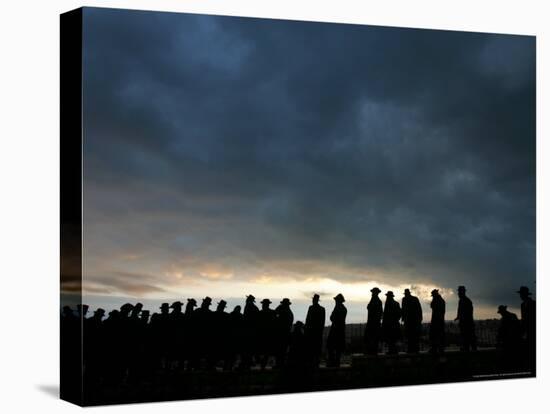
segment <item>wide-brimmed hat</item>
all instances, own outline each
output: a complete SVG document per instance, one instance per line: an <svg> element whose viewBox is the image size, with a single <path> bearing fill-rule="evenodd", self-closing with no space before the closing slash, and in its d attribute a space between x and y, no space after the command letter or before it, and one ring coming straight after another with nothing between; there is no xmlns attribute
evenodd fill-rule
<svg viewBox="0 0 550 414"><path fill-rule="evenodd" d="M188 298L187 300L188 304L191 304L196 305L197 303L195 299L193 298Z"/></svg>
<svg viewBox="0 0 550 414"><path fill-rule="evenodd" d="M345 300L344 296L340 293L333 298L333 299L338 302L338 301L343 302L345 302Z"/></svg>
<svg viewBox="0 0 550 414"><path fill-rule="evenodd" d="M207 296L208 297L206 297L201 301L204 303L212 303L212 299L211 298Z"/></svg>
<svg viewBox="0 0 550 414"><path fill-rule="evenodd" d="M286 304L291 305L291 301L287 298L283 298L280 303L282 304Z"/></svg>
<svg viewBox="0 0 550 414"><path fill-rule="evenodd" d="M498 308L497 313L501 314L505 312L507 310L507 306L505 305L499 305Z"/></svg>
<svg viewBox="0 0 550 414"><path fill-rule="evenodd" d="M394 297L394 293L392 291L388 291L385 295L387 296Z"/></svg>
<svg viewBox="0 0 550 414"><path fill-rule="evenodd" d="M227 302L226 301L222 299L223 300L221 300L217 303L220 307L220 305L222 306L226 306L227 304Z"/></svg>
<svg viewBox="0 0 550 414"><path fill-rule="evenodd" d="M465 286L461 285L459 285L457 290L460 291L464 291L465 293L466 289Z"/></svg>
<svg viewBox="0 0 550 414"><path fill-rule="evenodd" d="M528 295L532 295L532 294L527 286L521 286L517 293Z"/></svg>
<svg viewBox="0 0 550 414"><path fill-rule="evenodd" d="M409 288L405 288L407 289L404 289L404 293L410 293L410 289Z"/></svg>
<svg viewBox="0 0 550 414"><path fill-rule="evenodd" d="M437 294L439 294L439 289L434 289L431 291L431 295L433 296Z"/></svg>
<svg viewBox="0 0 550 414"><path fill-rule="evenodd" d="M105 310L103 308L99 308L95 310L94 313L94 314L103 315L105 314Z"/></svg>
<svg viewBox="0 0 550 414"><path fill-rule="evenodd" d="M375 293L381 293L381 290L377 287L375 287L371 289L370 292Z"/></svg>
<svg viewBox="0 0 550 414"><path fill-rule="evenodd" d="M183 303L179 301L175 301L177 302L172 303L172 305L170 305L170 308L181 308L183 305Z"/></svg>
<svg viewBox="0 0 550 414"><path fill-rule="evenodd" d="M312 299L315 299L320 300L320 295L315 293L312 297Z"/></svg>
<svg viewBox="0 0 550 414"><path fill-rule="evenodd" d="M134 306L133 305L129 303L124 303L126 304L123 304L120 308L121 311L125 311L126 310L130 311L132 310Z"/></svg>
<svg viewBox="0 0 550 414"><path fill-rule="evenodd" d="M264 299L259 303L263 304L265 303L270 304L273 302L267 298L266 298Z"/></svg>
<svg viewBox="0 0 550 414"><path fill-rule="evenodd" d="M247 295L246 297L246 301L250 301L255 302L255 298L256 299L253 295Z"/></svg>
<svg viewBox="0 0 550 414"><path fill-rule="evenodd" d="M162 303L160 307L160 309L166 309L170 308L170 307L169 303Z"/></svg>

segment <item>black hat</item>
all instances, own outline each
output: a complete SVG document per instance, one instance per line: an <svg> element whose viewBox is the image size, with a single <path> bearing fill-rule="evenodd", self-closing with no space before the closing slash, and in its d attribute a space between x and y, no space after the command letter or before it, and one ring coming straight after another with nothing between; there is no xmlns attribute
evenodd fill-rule
<svg viewBox="0 0 550 414"><path fill-rule="evenodd" d="M126 310L130 311L132 310L134 306L133 305L129 303L126 303L124 304L120 307L121 312L122 311L126 311Z"/></svg>
<svg viewBox="0 0 550 414"><path fill-rule="evenodd" d="M291 305L291 303L289 299L287 298L283 298L281 302L279 303L284 304Z"/></svg>
<svg viewBox="0 0 550 414"><path fill-rule="evenodd" d="M373 293L379 293L382 291L377 287L375 287L370 290Z"/></svg>
<svg viewBox="0 0 550 414"><path fill-rule="evenodd" d="M503 305L499 305L498 308L498 309L497 313L501 314L505 312L507 310L507 306Z"/></svg>
<svg viewBox="0 0 550 414"><path fill-rule="evenodd" d="M168 309L170 307L169 303L162 303L160 307L160 309Z"/></svg>
<svg viewBox="0 0 550 414"><path fill-rule="evenodd" d="M439 294L439 289L434 289L431 291L431 295L433 296L437 294Z"/></svg>
<svg viewBox="0 0 550 414"><path fill-rule="evenodd" d="M175 302L171 304L173 305L170 305L170 308L181 308L183 304L182 302L178 301Z"/></svg>
<svg viewBox="0 0 550 414"><path fill-rule="evenodd" d="M320 295L315 293L312 298L313 299L321 300L320 299Z"/></svg>
<svg viewBox="0 0 550 414"><path fill-rule="evenodd" d="M336 302L343 302L341 303L345 302L345 300L344 296L340 293L333 298Z"/></svg>
<svg viewBox="0 0 550 414"><path fill-rule="evenodd" d="M264 304L265 303L269 304L273 303L268 299L267 298L263 299L260 303Z"/></svg>
<svg viewBox="0 0 550 414"><path fill-rule="evenodd" d="M517 293L528 295L532 295L532 294L527 286L521 286L519 290Z"/></svg>
<svg viewBox="0 0 550 414"><path fill-rule="evenodd" d="M459 285L457 290L460 291L466 291L466 290L465 286L461 285L460 287Z"/></svg>
<svg viewBox="0 0 550 414"><path fill-rule="evenodd" d="M202 302L205 303L205 302L208 303L212 303L212 299L211 298L207 296L207 297L204 298Z"/></svg>
<svg viewBox="0 0 550 414"><path fill-rule="evenodd" d="M227 304L227 302L226 301L222 299L223 300L221 300L216 304L226 306Z"/></svg>
<svg viewBox="0 0 550 414"><path fill-rule="evenodd" d="M76 305L77 309L84 309L86 310L90 307L86 304L78 304Z"/></svg>
<svg viewBox="0 0 550 414"><path fill-rule="evenodd" d="M139 302L135 304L134 307L135 308L141 308L139 309L143 308L143 304Z"/></svg>
<svg viewBox="0 0 550 414"><path fill-rule="evenodd" d="M103 315L105 314L105 310L103 308L99 308L95 310L94 313L95 314L99 315Z"/></svg>
<svg viewBox="0 0 550 414"><path fill-rule="evenodd" d="M410 289L409 288L405 288L407 289L404 289L404 292L405 294L410 293Z"/></svg>
<svg viewBox="0 0 550 414"><path fill-rule="evenodd" d="M192 304L195 305L197 304L196 300L193 298L189 298L188 297L187 302Z"/></svg>
<svg viewBox="0 0 550 414"><path fill-rule="evenodd" d="M248 301L255 302L255 298L256 299L253 295L247 295L246 298L247 303Z"/></svg>
<svg viewBox="0 0 550 414"><path fill-rule="evenodd" d="M391 291L389 291L384 295L394 297L394 293Z"/></svg>

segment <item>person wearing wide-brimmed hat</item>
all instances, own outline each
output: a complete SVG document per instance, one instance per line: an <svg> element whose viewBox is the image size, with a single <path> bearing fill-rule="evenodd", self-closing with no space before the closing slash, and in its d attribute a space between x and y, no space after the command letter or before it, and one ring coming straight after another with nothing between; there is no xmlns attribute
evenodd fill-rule
<svg viewBox="0 0 550 414"><path fill-rule="evenodd" d="M419 346L419 342L421 333L422 319L422 308L418 297L412 295L409 288L404 290L404 296L402 300L402 318L404 326L404 330L407 342L407 353L418 353L420 349Z"/></svg>
<svg viewBox="0 0 550 414"><path fill-rule="evenodd" d="M526 347L528 354L529 361L533 369L535 368L536 346L536 303L531 296L532 294L527 286L521 286L517 292L522 300L521 307L521 324Z"/></svg>
<svg viewBox="0 0 550 414"><path fill-rule="evenodd" d="M261 302L261 308L258 315L258 355L261 369L265 369L270 358L275 355L277 335L277 316L275 310L270 307L272 301L265 297Z"/></svg>
<svg viewBox="0 0 550 414"><path fill-rule="evenodd" d="M320 360L322 348L323 333L326 319L325 308L319 304L320 298L319 294L314 294L312 298L312 304L309 306L306 318L304 329L305 339L309 361L313 367L318 367Z"/></svg>
<svg viewBox="0 0 550 414"><path fill-rule="evenodd" d="M381 338L381 325L383 313L383 307L382 302L379 297L381 290L377 287L375 287L370 290L371 294L371 298L367 306L367 320L365 328L364 338L367 354L372 355L377 355L379 350L379 345Z"/></svg>
<svg viewBox="0 0 550 414"><path fill-rule="evenodd" d="M519 351L521 340L521 329L520 322L517 315L507 310L507 306L501 304L498 308L497 313L501 315L500 324L497 335L497 347L501 348L503 351L512 355Z"/></svg>
<svg viewBox="0 0 550 414"><path fill-rule="evenodd" d="M401 337L400 325L401 313L401 309L399 303L394 298L394 294L391 290L386 293L386 300L384 306L382 322L382 328L383 336L387 346L387 354L392 355L397 353L397 342Z"/></svg>
<svg viewBox="0 0 550 414"><path fill-rule="evenodd" d="M430 304L432 311L429 331L430 347L430 353L437 354L444 352L445 342L445 319L446 305L445 301L439 292L439 289L433 289L431 292L432 300Z"/></svg>
<svg viewBox="0 0 550 414"><path fill-rule="evenodd" d="M276 324L275 355L276 359L275 364L275 368L281 368L284 366L290 340L290 336L294 320L294 316L292 310L290 309L291 301L287 298L283 298L275 310L276 314Z"/></svg>
<svg viewBox="0 0 550 414"><path fill-rule="evenodd" d="M241 343L242 348L241 351L241 359L239 369L246 370L250 369L258 347L258 318L259 310L255 303L255 297L252 295L247 295L243 312L242 325L242 331L243 335Z"/></svg>
<svg viewBox="0 0 550 414"><path fill-rule="evenodd" d="M327 340L327 345L328 357L327 366L332 367L339 367L341 362L341 356L345 349L345 333L347 309L344 305L345 299L342 294L338 294L333 298L335 302L335 306L330 316L331 324Z"/></svg>
<svg viewBox="0 0 550 414"><path fill-rule="evenodd" d="M461 345L461 350L467 352L477 350L477 339L475 334L474 313L473 303L466 295L466 287L460 285L457 290L459 299L457 311L457 315L454 321L458 320L462 344Z"/></svg>

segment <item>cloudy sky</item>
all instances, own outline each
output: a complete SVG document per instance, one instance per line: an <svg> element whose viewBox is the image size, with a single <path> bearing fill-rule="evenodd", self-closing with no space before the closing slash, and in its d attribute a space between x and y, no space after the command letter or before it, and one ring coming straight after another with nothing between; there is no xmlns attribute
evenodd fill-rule
<svg viewBox="0 0 550 414"><path fill-rule="evenodd" d="M412 287L429 312L429 291L437 286L448 300L448 319L455 317L456 285L466 284L478 318L495 318L497 304L518 308L517 288L524 284L535 290L535 41L533 37L165 13L86 9L84 15L84 291L89 305L118 306L125 301L141 300L148 304L191 297L230 298L230 305L241 304L246 293L274 300L291 297L299 320L312 292L319 292L326 307L332 308L332 296L340 292L346 296L351 322L363 321L371 286L394 290L399 300L405 287Z"/></svg>

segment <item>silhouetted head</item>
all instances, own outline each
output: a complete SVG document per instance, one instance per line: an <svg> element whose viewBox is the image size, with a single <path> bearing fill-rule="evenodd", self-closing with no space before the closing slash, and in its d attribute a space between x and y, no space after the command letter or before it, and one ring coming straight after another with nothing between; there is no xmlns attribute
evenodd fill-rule
<svg viewBox="0 0 550 414"><path fill-rule="evenodd" d="M217 306L216 310L220 312L223 312L226 307L227 303L225 300L220 300L217 304Z"/></svg>
<svg viewBox="0 0 550 414"><path fill-rule="evenodd" d="M120 314L119 310L116 310L116 309L109 312L109 318L112 319L117 319L120 315Z"/></svg>
<svg viewBox="0 0 550 414"><path fill-rule="evenodd" d="M63 312L62 312L64 316L74 316L73 311L70 307L71 306L63 306Z"/></svg>
<svg viewBox="0 0 550 414"><path fill-rule="evenodd" d="M105 310L101 308L99 308L94 311L94 317L100 319L102 319L103 318L105 314Z"/></svg>
<svg viewBox="0 0 550 414"><path fill-rule="evenodd" d="M312 303L315 304L319 303L320 299L320 296L318 294L314 294L312 298Z"/></svg>
<svg viewBox="0 0 550 414"><path fill-rule="evenodd" d="M181 311L183 304L182 302L178 301L175 302L171 304L173 305L170 305L170 309L171 308L175 310L172 312L177 312Z"/></svg>
<svg viewBox="0 0 550 414"><path fill-rule="evenodd" d="M387 300L393 300L394 296L394 293L392 291L389 291L385 294L387 298Z"/></svg>
<svg viewBox="0 0 550 414"><path fill-rule="evenodd" d="M282 305L287 307L291 305L291 301L287 298L283 298L281 302L279 303Z"/></svg>
<svg viewBox="0 0 550 414"><path fill-rule="evenodd" d="M439 295L439 290L437 289L433 289L431 292L431 296L434 297L440 296Z"/></svg>
<svg viewBox="0 0 550 414"><path fill-rule="evenodd" d="M406 297L410 297L411 295L410 288L409 290L408 288L404 290L404 296Z"/></svg>
<svg viewBox="0 0 550 414"><path fill-rule="evenodd" d="M211 306L212 300L211 298L207 296L203 299L201 304L201 308L206 309L207 309Z"/></svg>
<svg viewBox="0 0 550 414"><path fill-rule="evenodd" d="M265 310L269 309L269 305L272 303L269 299L265 298L260 302L262 306L262 309Z"/></svg>
<svg viewBox="0 0 550 414"><path fill-rule="evenodd" d="M378 287L375 287L370 290L372 294L373 298L375 296L378 296L381 291Z"/></svg>
<svg viewBox="0 0 550 414"><path fill-rule="evenodd" d="M120 313L124 315L127 315L132 311L133 307L134 306L129 303L124 303L120 308Z"/></svg>
<svg viewBox="0 0 550 414"><path fill-rule="evenodd" d="M503 305L499 305L498 308L497 313L501 314L502 315L507 312L507 306Z"/></svg>
<svg viewBox="0 0 550 414"><path fill-rule="evenodd" d="M457 290L459 298L461 298L465 297L466 289L463 285L459 286Z"/></svg>
<svg viewBox="0 0 550 414"><path fill-rule="evenodd" d="M168 303L162 303L160 307L162 315L163 314L167 314L169 311L170 306L169 305Z"/></svg>
<svg viewBox="0 0 550 414"><path fill-rule="evenodd" d="M146 323L149 320L150 312L149 310L142 310L140 316L141 320L145 321Z"/></svg>
<svg viewBox="0 0 550 414"><path fill-rule="evenodd" d="M344 303L345 301L345 300L344 296L340 293L333 298L336 303Z"/></svg>
<svg viewBox="0 0 550 414"><path fill-rule="evenodd" d="M246 303L255 303L255 299L256 299L253 295L249 295L247 296L246 297Z"/></svg>
<svg viewBox="0 0 550 414"><path fill-rule="evenodd" d="M232 313L236 314L240 314L241 312L241 307L242 306L238 305L236 306L235 306L232 312Z"/></svg>
<svg viewBox="0 0 550 414"><path fill-rule="evenodd" d="M193 307L197 305L197 303L195 299L193 298L188 298L187 301L187 306L193 306Z"/></svg>
<svg viewBox="0 0 550 414"><path fill-rule="evenodd" d="M527 286L521 286L517 293L519 293L521 299L524 300L528 299L532 294Z"/></svg>
<svg viewBox="0 0 550 414"><path fill-rule="evenodd" d="M303 330L304 324L304 323L300 321L296 321L294 325L294 330L295 332L299 332Z"/></svg>
<svg viewBox="0 0 550 414"><path fill-rule="evenodd" d="M88 305L84 304L77 304L77 312L79 316L85 317L88 311L89 307Z"/></svg>

